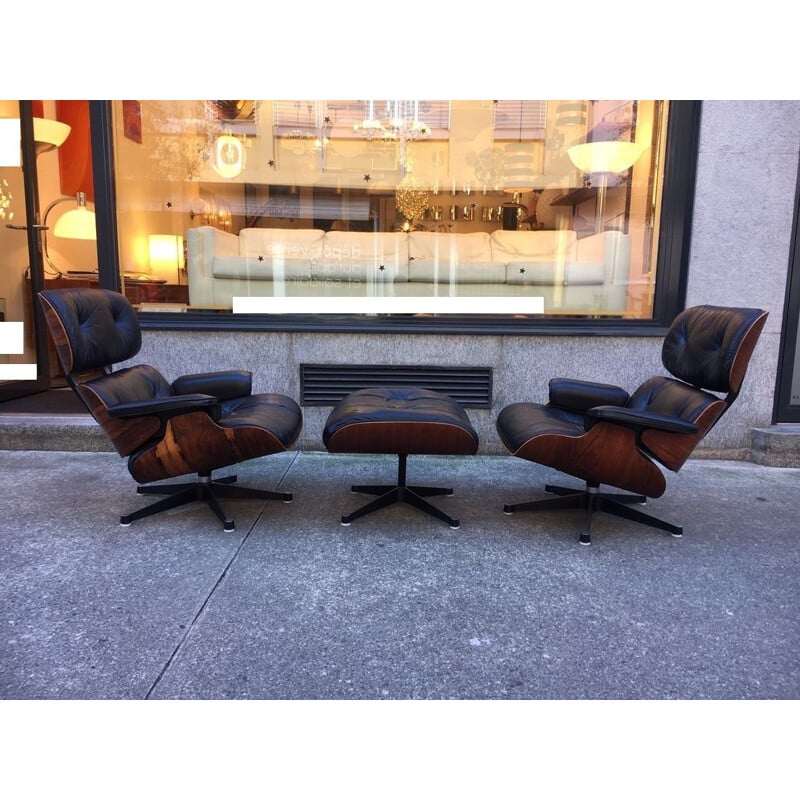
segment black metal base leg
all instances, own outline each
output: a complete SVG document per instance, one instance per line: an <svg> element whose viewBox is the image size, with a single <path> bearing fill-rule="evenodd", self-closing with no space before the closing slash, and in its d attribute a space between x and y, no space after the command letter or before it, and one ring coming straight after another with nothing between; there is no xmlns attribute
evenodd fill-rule
<svg viewBox="0 0 800 800"><path fill-rule="evenodd" d="M350 488L354 492L379 495L376 499L356 510L341 517L341 524L347 526L354 520L380 509L395 503L403 502L448 523L451 528L457 529L461 526L459 520L448 515L444 512L425 500L424 497L442 495L453 495L453 488L435 487L411 486L406 485L406 454L399 454L398 473L398 480L396 486L380 485L355 485Z"/></svg>
<svg viewBox="0 0 800 800"><path fill-rule="evenodd" d="M214 513L222 523L224 532L232 532L235 528L235 521L228 517L217 498L224 497L231 498L292 501L293 497L291 493L283 493L231 485L237 480L235 474L212 480L209 474L200 473L197 481L136 487L139 494L167 495L164 498L146 507L120 517L120 524L126 526L137 520L194 502L204 502Z"/></svg>
<svg viewBox="0 0 800 800"><path fill-rule="evenodd" d="M632 504L645 504L647 500L646 496L642 495L626 493L614 493L602 492L603 498L611 498L621 503ZM566 496L571 495L584 490L579 490L572 487L567 487L556 485L547 484L544 490L550 493Z"/></svg>
<svg viewBox="0 0 800 800"><path fill-rule="evenodd" d="M591 533L592 517L595 512L604 512L668 532L677 538L683 535L683 528L630 507L631 504L641 504L647 501L645 496L632 494L601 493L597 484L587 482L584 490L550 485L544 488L558 497L513 504L504 505L504 513L511 514L517 511L540 511L570 509L580 509L586 511L586 527L579 535L579 543L586 545L591 544Z"/></svg>
<svg viewBox="0 0 800 800"><path fill-rule="evenodd" d="M420 496L438 496L440 495L453 496L453 488L439 487L415 486L407 486L406 488L413 491ZM362 493L380 495L394 488L394 485L355 485L351 487L351 492L356 493Z"/></svg>

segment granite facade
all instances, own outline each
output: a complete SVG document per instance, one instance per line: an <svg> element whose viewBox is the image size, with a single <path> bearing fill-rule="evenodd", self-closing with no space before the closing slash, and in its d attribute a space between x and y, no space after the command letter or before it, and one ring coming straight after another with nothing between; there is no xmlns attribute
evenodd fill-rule
<svg viewBox="0 0 800 800"><path fill-rule="evenodd" d="M789 263L800 139L800 101L710 101L703 104L686 305L704 304L760 306L771 313L753 359L740 397L725 419L704 441L698 456L748 458L754 429L770 426L772 419L784 301ZM662 372L659 337L498 336L241 332L147 331L139 358L156 365L169 377L231 364L254 371L254 390L299 394L299 364L306 362L487 366L493 369L493 407L468 410L481 438L481 453L504 453L494 428L494 419L505 404L520 400L544 400L549 377L564 375L614 383L632 389L647 376ZM321 449L321 433L329 407L306 407L301 449Z"/></svg>

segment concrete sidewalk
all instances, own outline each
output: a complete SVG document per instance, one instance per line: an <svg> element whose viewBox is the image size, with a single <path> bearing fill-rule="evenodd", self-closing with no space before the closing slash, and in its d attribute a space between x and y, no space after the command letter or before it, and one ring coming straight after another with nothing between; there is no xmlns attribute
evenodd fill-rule
<svg viewBox="0 0 800 800"><path fill-rule="evenodd" d="M342 527L338 519L370 498L349 493L350 483L392 483L396 474L395 458L294 452L244 463L236 469L241 484L294 492L294 503L227 501L237 529L227 534L209 510L197 504L120 527L118 516L152 500L138 495L123 460L109 452L0 451L0 464L7 488L0 501L0 696L4 699L229 699L380 699L799 698L800 469L695 459L669 478L667 493L647 506L648 511L685 526L683 539L603 514L595 520L592 547L578 546L579 512L503 515L503 504L544 496L545 482L574 483L548 469L506 456L409 458L408 483L451 485L455 495L433 500L462 522L458 531L407 506L393 506Z"/></svg>

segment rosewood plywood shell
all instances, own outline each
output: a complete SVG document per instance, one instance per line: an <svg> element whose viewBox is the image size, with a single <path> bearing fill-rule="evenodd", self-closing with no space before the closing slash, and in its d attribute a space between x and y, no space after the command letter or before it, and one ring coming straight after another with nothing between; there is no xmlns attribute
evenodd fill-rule
<svg viewBox="0 0 800 800"><path fill-rule="evenodd" d="M531 438L513 454L518 457L549 466L585 481L607 484L615 487L655 498L661 496L666 488L666 482L659 468L636 448L635 434L632 430L608 423L598 422L585 434L575 437L556 434L544 434Z"/></svg>
<svg viewBox="0 0 800 800"><path fill-rule="evenodd" d="M371 421L353 423L342 427L333 434L327 446L331 452L387 454L456 454L470 455L476 452L478 443L472 435L457 425L433 422Z"/></svg>
<svg viewBox="0 0 800 800"><path fill-rule="evenodd" d="M41 298L47 325L50 332L57 355L65 374L69 375L72 371L73 363L73 352L63 323L59 315L55 312L50 304L43 298Z"/></svg>
<svg viewBox="0 0 800 800"><path fill-rule="evenodd" d="M133 457L129 463L129 471L140 484L196 472L207 472L249 459L284 451L284 445L270 432L259 428L249 427L224 428L218 425L204 412L194 412L171 418L167 423L164 436L155 446L138 456Z"/></svg>
<svg viewBox="0 0 800 800"><path fill-rule="evenodd" d="M682 434L666 432L649 429L642 432L641 437L642 444L662 463L671 470L677 472L692 452L724 411L726 407L726 402L720 400L706 407L695 422L698 428L698 434Z"/></svg>
<svg viewBox="0 0 800 800"><path fill-rule="evenodd" d="M94 417L109 437L117 452L124 457L129 455L155 436L160 431L161 425L159 418L153 415L127 419L117 419L109 416L105 405L95 392L85 385L79 384L76 389Z"/></svg>
<svg viewBox="0 0 800 800"><path fill-rule="evenodd" d="M767 319L769 313L765 312L757 318L745 335L734 357L730 373L730 386L733 391L738 392L741 386L748 365L754 349Z"/></svg>

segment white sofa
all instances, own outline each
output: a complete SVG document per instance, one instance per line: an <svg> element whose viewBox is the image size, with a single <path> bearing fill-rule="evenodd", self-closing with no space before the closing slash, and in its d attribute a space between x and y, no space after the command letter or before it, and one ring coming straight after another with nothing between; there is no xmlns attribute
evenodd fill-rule
<svg viewBox="0 0 800 800"><path fill-rule="evenodd" d="M312 229L245 228L237 236L208 226L189 229L187 237L187 263L190 306L231 307L233 296L417 296L448 295L477 297L518 296L544 296L545 311L558 309L621 312L626 309L630 237L614 230L579 239L574 231L499 231L454 234L421 231L382 233L331 231Z"/></svg>

